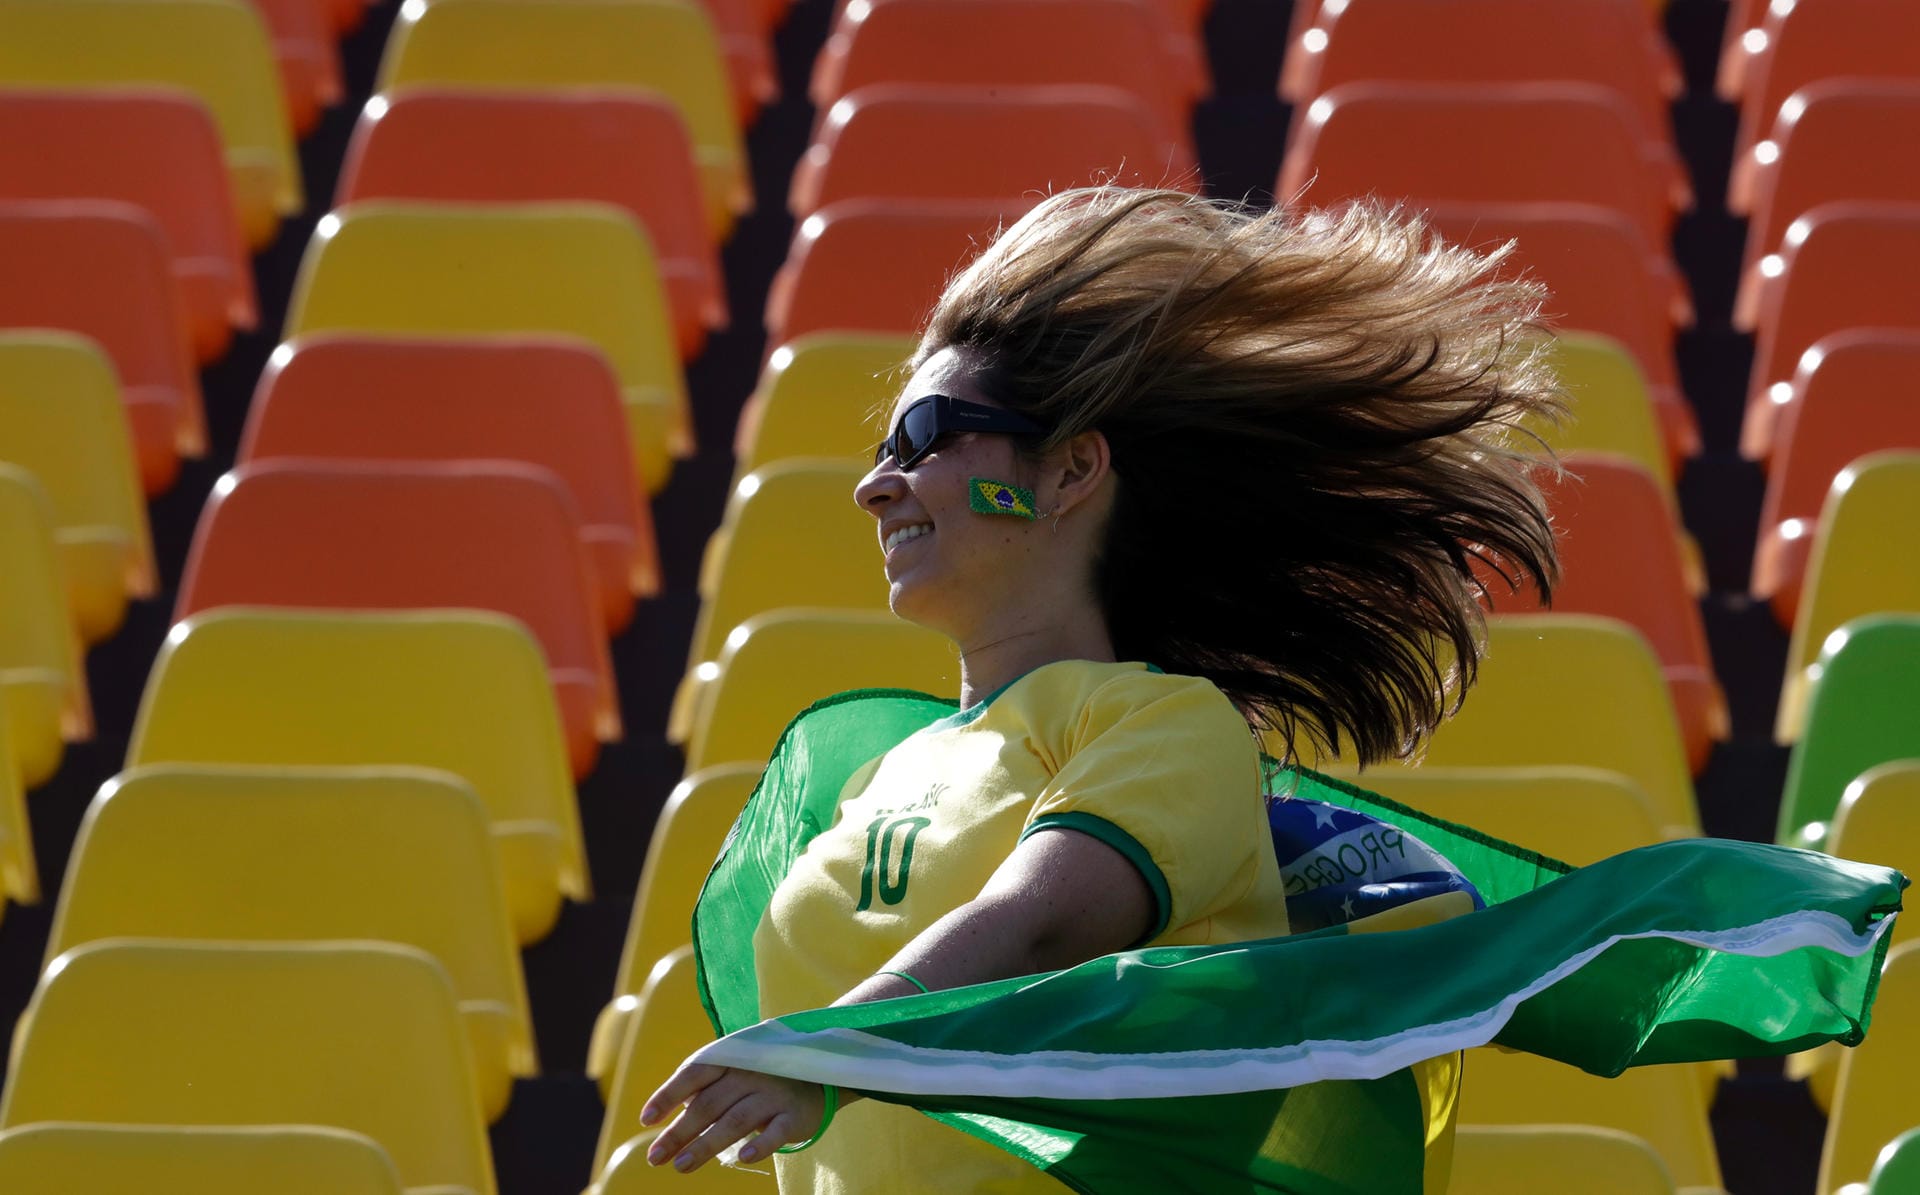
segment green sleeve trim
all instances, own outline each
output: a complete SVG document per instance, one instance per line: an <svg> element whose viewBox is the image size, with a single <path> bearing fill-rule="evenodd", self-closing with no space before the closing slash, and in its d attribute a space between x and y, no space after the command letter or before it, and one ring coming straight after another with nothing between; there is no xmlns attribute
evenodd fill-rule
<svg viewBox="0 0 1920 1195"><path fill-rule="evenodd" d="M1133 946L1143 945L1165 932L1169 925L1172 911L1170 890L1160 867L1142 844L1119 826L1099 816L1079 811L1069 811L1043 815L1028 825L1021 835L1021 841L1041 830L1056 828L1073 830L1095 838L1121 853L1135 866L1151 890L1156 906L1154 928Z"/></svg>

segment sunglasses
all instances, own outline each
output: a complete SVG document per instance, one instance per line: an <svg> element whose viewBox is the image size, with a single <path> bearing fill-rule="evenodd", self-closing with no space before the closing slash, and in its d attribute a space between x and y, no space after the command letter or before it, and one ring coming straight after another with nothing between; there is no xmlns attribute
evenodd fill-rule
<svg viewBox="0 0 1920 1195"><path fill-rule="evenodd" d="M950 434L991 433L1014 435L1046 435L1048 430L1034 421L1014 412L936 394L917 400L908 406L891 432L877 446L874 458L876 466L891 455L901 471L908 471L932 451L942 437Z"/></svg>

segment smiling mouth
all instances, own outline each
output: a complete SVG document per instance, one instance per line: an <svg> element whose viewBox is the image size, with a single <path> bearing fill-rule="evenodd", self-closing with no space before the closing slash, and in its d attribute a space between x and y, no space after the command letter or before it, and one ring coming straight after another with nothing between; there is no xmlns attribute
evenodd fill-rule
<svg viewBox="0 0 1920 1195"><path fill-rule="evenodd" d="M932 533L933 529L932 524L918 524L901 528L890 534L883 543L883 553L890 553L897 545Z"/></svg>

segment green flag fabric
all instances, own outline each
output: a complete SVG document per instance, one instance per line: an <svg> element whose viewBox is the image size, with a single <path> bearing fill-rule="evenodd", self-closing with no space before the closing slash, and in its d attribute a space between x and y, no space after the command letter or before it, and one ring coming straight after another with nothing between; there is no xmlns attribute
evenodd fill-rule
<svg viewBox="0 0 1920 1195"><path fill-rule="evenodd" d="M1437 1191L1425 1149L1441 1107L1432 1060L1487 1043L1527 1051L1608 1076L1634 1065L1793 1053L1827 1041L1861 1041L1891 924L1907 880L1897 872L1786 848L1710 839L1664 842L1578 869L1305 770L1273 768L1271 790L1356 810L1408 831L1449 859L1483 896L1488 907L1454 919L1396 932L1352 933L1344 925L1283 938L1212 946L1138 949L1065 970L898 999L761 1019L751 942L775 888L812 836L831 824L842 789L858 768L956 708L926 694L884 690L847 693L814 705L789 726L702 889L693 924L701 997L721 1035L696 1060L842 1086L919 1110L1021 1157L1080 1192L1233 1191L1339 1195Z"/></svg>

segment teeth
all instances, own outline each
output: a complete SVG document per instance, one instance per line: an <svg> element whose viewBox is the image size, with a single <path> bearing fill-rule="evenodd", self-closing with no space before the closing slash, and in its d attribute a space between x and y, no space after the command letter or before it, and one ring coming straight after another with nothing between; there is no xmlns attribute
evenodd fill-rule
<svg viewBox="0 0 1920 1195"><path fill-rule="evenodd" d="M923 524L905 527L895 531L886 538L883 547L883 551L890 551L898 544L931 532L933 529L931 525Z"/></svg>

